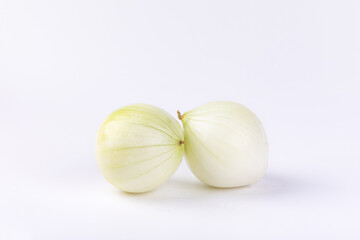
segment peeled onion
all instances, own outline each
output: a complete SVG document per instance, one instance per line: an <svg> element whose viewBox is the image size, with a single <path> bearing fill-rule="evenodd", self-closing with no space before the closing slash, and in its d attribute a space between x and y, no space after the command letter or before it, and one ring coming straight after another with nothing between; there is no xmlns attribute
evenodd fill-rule
<svg viewBox="0 0 360 240"><path fill-rule="evenodd" d="M172 176L182 160L184 153L184 139L183 132L180 125L173 117L163 110L154 106L145 104L134 104L119 109L114 112L105 119L98 132L96 144L96 157L99 168L104 177L112 184L118 188L126 192L137 193L149 191L159 186Z"/></svg>
<svg viewBox="0 0 360 240"><path fill-rule="evenodd" d="M238 187L252 184L260 180L263 176L267 168L268 160L268 146L266 136L261 123L254 113L242 105L234 102L212 102L189 111L182 115L178 112L179 118L182 121L185 135L185 153L188 165L199 180L211 186L227 188L230 187Z"/></svg>

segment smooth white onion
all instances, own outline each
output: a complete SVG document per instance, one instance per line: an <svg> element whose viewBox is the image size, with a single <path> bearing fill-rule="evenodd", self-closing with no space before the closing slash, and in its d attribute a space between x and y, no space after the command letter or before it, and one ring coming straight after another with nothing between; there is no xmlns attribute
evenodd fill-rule
<svg viewBox="0 0 360 240"><path fill-rule="evenodd" d="M182 160L184 153L184 139L183 132L179 123L173 117L163 110L154 106L145 104L134 104L118 109L105 119L98 132L96 144L96 157L99 168L104 177L112 184L118 188L126 192L137 193L149 191L157 187L163 183L173 175Z"/></svg>
<svg viewBox="0 0 360 240"><path fill-rule="evenodd" d="M185 153L188 165L199 180L211 186L218 187L238 187L253 184L263 177L267 168L268 160L268 146L266 136L261 123L254 113L242 105L234 102L212 102L189 111L182 115L178 112L179 118L182 121L185 134Z"/></svg>

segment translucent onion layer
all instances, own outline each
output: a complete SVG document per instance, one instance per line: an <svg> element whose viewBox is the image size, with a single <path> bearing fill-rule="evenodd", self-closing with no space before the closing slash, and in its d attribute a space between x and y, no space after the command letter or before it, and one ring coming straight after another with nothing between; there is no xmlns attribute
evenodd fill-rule
<svg viewBox="0 0 360 240"><path fill-rule="evenodd" d="M268 146L266 136L261 123L254 113L242 105L234 102L211 102L178 116L182 119L185 135L185 153L188 165L199 180L211 186L218 187L238 187L248 185L256 182L263 177L266 171L268 162Z"/></svg>
<svg viewBox="0 0 360 240"><path fill-rule="evenodd" d="M184 154L184 139L183 132L180 125L173 117L163 110L154 106L145 104L134 104L118 109L105 119L98 132L96 146L96 156L98 165L103 176L112 184L118 188L126 192L137 193L149 191L159 186L172 176L181 162Z"/></svg>

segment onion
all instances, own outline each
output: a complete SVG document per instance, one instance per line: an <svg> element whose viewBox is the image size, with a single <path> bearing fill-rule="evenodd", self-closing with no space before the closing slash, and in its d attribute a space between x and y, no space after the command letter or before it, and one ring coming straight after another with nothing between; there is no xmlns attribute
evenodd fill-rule
<svg viewBox="0 0 360 240"><path fill-rule="evenodd" d="M98 132L96 144L96 157L99 168L104 177L112 184L116 187L126 192L137 193L149 191L157 187L163 183L173 175L182 160L184 153L184 141L183 132L179 123L173 117L163 110L154 106L145 104L134 104L119 109L114 112L105 119Z"/></svg>
<svg viewBox="0 0 360 240"><path fill-rule="evenodd" d="M183 114L182 116L178 110L178 117L182 121L185 135L185 153L188 165L199 180L211 186L224 188L245 186L257 182L264 175L267 168L268 158L268 146L265 133L261 123L255 115L255 114L241 104L230 102L213 102L201 106Z"/></svg>

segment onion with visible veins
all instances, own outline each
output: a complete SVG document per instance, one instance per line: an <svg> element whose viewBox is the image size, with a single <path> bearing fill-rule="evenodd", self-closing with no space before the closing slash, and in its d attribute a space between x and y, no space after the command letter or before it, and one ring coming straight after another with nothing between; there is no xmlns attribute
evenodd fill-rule
<svg viewBox="0 0 360 240"><path fill-rule="evenodd" d="M173 117L163 110L154 106L145 104L134 104L119 109L106 118L104 122L99 129L96 142L96 157L99 168L104 177L112 184L118 188L126 192L137 193L149 191L159 186L172 176L182 160L184 153L184 141L183 132L179 123Z"/></svg>
<svg viewBox="0 0 360 240"><path fill-rule="evenodd" d="M261 123L254 113L242 105L234 102L212 102L189 111L182 115L178 111L178 116L183 124L185 139L185 153L188 165L199 180L211 186L224 188L245 186L256 182L262 178L267 168L268 160L268 146L266 136Z"/></svg>

